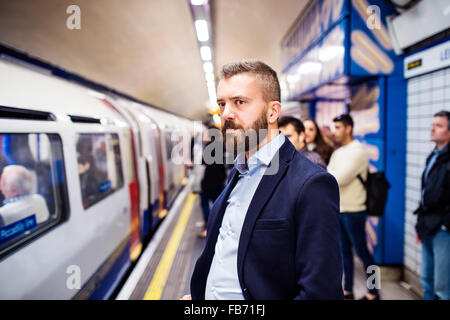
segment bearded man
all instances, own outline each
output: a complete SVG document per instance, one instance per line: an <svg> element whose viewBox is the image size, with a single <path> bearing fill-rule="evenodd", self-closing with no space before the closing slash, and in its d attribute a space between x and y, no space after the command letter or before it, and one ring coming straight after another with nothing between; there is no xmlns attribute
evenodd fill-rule
<svg viewBox="0 0 450 320"><path fill-rule="evenodd" d="M205 247L195 266L191 280L191 295L183 299L224 299L228 300L253 299L342 299L342 259L339 246L339 192L336 180L324 170L306 159L277 128L281 109L280 88L276 72L269 66L259 61L247 60L224 65L217 93L224 139L228 152L234 156L234 164L227 185L212 207L207 227L207 237Z"/></svg>

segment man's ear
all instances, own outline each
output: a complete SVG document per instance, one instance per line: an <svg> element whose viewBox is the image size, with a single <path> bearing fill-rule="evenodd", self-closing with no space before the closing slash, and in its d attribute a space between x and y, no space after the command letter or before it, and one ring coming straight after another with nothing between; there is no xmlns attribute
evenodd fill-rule
<svg viewBox="0 0 450 320"><path fill-rule="evenodd" d="M16 186L11 186L9 189L9 194L14 196L15 197L22 195L20 193L20 192L19 188L15 187Z"/></svg>
<svg viewBox="0 0 450 320"><path fill-rule="evenodd" d="M345 130L348 136L352 136L353 127L351 125L347 125L346 127L345 125Z"/></svg>
<svg viewBox="0 0 450 320"><path fill-rule="evenodd" d="M299 139L302 144L305 140L306 138L306 136L305 132L301 132L299 135Z"/></svg>
<svg viewBox="0 0 450 320"><path fill-rule="evenodd" d="M267 112L267 120L269 124L272 124L277 123L280 116L281 110L281 103L277 101L271 101L269 104L269 106Z"/></svg>

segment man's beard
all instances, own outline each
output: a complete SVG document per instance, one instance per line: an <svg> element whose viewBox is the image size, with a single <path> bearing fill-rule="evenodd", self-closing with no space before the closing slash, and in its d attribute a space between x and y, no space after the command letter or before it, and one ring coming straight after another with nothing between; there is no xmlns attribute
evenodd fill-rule
<svg viewBox="0 0 450 320"><path fill-rule="evenodd" d="M267 136L268 124L266 115L267 108L264 108L257 120L254 121L250 127L246 130L240 125L236 124L232 121L226 120L221 130L224 140L225 144L226 152L232 154L234 159L239 153L251 151L251 150L258 149L261 143ZM227 129L234 129L239 131L231 133L226 133Z"/></svg>

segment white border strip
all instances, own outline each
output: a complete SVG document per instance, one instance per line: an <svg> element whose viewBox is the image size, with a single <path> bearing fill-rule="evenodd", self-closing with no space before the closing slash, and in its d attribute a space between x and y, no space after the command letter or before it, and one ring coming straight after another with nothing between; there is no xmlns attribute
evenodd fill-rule
<svg viewBox="0 0 450 320"><path fill-rule="evenodd" d="M128 300L133 292L146 269L146 268L156 249L160 243L163 237L166 233L169 226L179 210L186 200L187 196L191 193L193 180L193 176L191 176L188 183L180 193L166 217L159 226L139 260L126 282L117 296L115 300Z"/></svg>
<svg viewBox="0 0 450 320"><path fill-rule="evenodd" d="M450 66L450 39L440 44L419 52L415 54L409 56L404 59L404 77L406 79L426 73L445 68ZM421 60L421 65L418 66L412 69L408 70L408 63L414 62Z"/></svg>

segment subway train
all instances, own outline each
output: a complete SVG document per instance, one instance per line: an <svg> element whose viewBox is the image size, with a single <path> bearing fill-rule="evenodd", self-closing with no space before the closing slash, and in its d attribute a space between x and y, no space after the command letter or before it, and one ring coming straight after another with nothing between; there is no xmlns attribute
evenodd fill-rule
<svg viewBox="0 0 450 320"><path fill-rule="evenodd" d="M192 121L110 92L101 92L83 84L58 77L48 71L0 58L0 299L110 299L150 238L188 178L191 140L195 133Z"/></svg>

